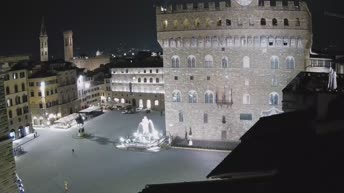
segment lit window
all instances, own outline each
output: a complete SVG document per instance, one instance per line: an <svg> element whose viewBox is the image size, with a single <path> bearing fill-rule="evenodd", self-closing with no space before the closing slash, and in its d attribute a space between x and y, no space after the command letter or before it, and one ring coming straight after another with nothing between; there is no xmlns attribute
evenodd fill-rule
<svg viewBox="0 0 344 193"><path fill-rule="evenodd" d="M180 91L174 91L172 94L172 102L181 102L181 96Z"/></svg>
<svg viewBox="0 0 344 193"><path fill-rule="evenodd" d="M213 64L213 57L210 55L206 55L205 58L205 68L211 68Z"/></svg>
<svg viewBox="0 0 344 193"><path fill-rule="evenodd" d="M244 94L243 97L243 104L250 104L250 95L248 94Z"/></svg>
<svg viewBox="0 0 344 193"><path fill-rule="evenodd" d="M286 60L286 65L287 69L291 70L295 69L295 61L294 57L290 56L288 56Z"/></svg>
<svg viewBox="0 0 344 193"><path fill-rule="evenodd" d="M196 60L195 56L191 55L192 56L188 56L187 60L188 66L188 68L195 68L196 66Z"/></svg>
<svg viewBox="0 0 344 193"><path fill-rule="evenodd" d="M197 93L195 91L191 91L187 94L190 94L188 95L189 101L189 103L197 103Z"/></svg>
<svg viewBox="0 0 344 193"><path fill-rule="evenodd" d="M243 59L243 68L250 68L250 58L247 56L246 55Z"/></svg>
<svg viewBox="0 0 344 193"><path fill-rule="evenodd" d="M213 103L214 98L214 94L210 91L207 91L205 94L205 103Z"/></svg>
<svg viewBox="0 0 344 193"><path fill-rule="evenodd" d="M278 69L279 67L279 60L277 56L272 56L271 59L271 69Z"/></svg>

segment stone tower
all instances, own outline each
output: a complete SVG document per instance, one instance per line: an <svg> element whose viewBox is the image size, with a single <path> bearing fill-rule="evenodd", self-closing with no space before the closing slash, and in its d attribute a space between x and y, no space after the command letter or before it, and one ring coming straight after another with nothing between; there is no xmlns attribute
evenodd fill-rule
<svg viewBox="0 0 344 193"><path fill-rule="evenodd" d="M64 40L64 53L65 61L70 61L73 57L73 32L70 30L63 32Z"/></svg>
<svg viewBox="0 0 344 193"><path fill-rule="evenodd" d="M267 116L282 112L282 89L300 72L305 70L305 61L308 61L312 38L311 14L308 9L306 2L297 0L291 1L245 0L217 0L213 2L201 0L196 3L185 3L185 1L175 0L176 3L168 4L157 9L157 33L158 41L163 49L165 102L166 132L175 137L184 138L186 132L192 129L192 139L212 141L238 141L245 132L263 116Z"/></svg>
<svg viewBox="0 0 344 193"><path fill-rule="evenodd" d="M48 38L46 29L44 21L44 16L42 19L40 34L39 38L40 40L40 61L43 62L48 61Z"/></svg>

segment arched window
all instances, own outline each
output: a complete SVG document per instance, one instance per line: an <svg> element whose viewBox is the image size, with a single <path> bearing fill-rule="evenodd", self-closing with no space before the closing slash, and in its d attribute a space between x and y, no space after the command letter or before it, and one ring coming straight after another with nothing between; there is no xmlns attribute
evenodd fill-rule
<svg viewBox="0 0 344 193"><path fill-rule="evenodd" d="M149 81L151 83L153 83L153 78L150 78Z"/></svg>
<svg viewBox="0 0 344 193"><path fill-rule="evenodd" d="M196 28L199 28L200 26L200 19L198 17L195 21L195 24L194 24Z"/></svg>
<svg viewBox="0 0 344 193"><path fill-rule="evenodd" d="M169 46L172 47L176 47L176 43L175 39L171 38L169 41Z"/></svg>
<svg viewBox="0 0 344 193"><path fill-rule="evenodd" d="M218 18L217 25L218 26L222 26L222 22L221 18Z"/></svg>
<svg viewBox="0 0 344 193"><path fill-rule="evenodd" d="M7 95L10 94L10 89L7 85L6 89L6 93Z"/></svg>
<svg viewBox="0 0 344 193"><path fill-rule="evenodd" d="M284 20L284 26L289 26L289 21L286 17Z"/></svg>
<svg viewBox="0 0 344 193"><path fill-rule="evenodd" d="M228 59L227 57L223 57L222 60L222 68L228 68L228 62L229 64Z"/></svg>
<svg viewBox="0 0 344 193"><path fill-rule="evenodd" d="M178 20L174 20L173 25L174 28L177 28L178 26Z"/></svg>
<svg viewBox="0 0 344 193"><path fill-rule="evenodd" d="M203 121L204 123L208 123L208 114L206 113L204 113L203 117Z"/></svg>
<svg viewBox="0 0 344 193"><path fill-rule="evenodd" d="M190 24L188 19L185 19L183 23L185 29L188 29L190 25Z"/></svg>
<svg viewBox="0 0 344 193"><path fill-rule="evenodd" d="M278 69L279 67L279 60L277 56L272 56L271 59L271 69Z"/></svg>
<svg viewBox="0 0 344 193"><path fill-rule="evenodd" d="M154 103L155 106L159 106L159 101L157 100L155 100Z"/></svg>
<svg viewBox="0 0 344 193"><path fill-rule="evenodd" d="M147 78L144 78L144 83L148 82L147 81Z"/></svg>
<svg viewBox="0 0 344 193"><path fill-rule="evenodd" d="M156 78L156 83L159 83L159 78Z"/></svg>
<svg viewBox="0 0 344 193"><path fill-rule="evenodd" d="M172 102L181 102L181 92L179 91L173 91L172 96Z"/></svg>
<svg viewBox="0 0 344 193"><path fill-rule="evenodd" d="M8 113L9 118L12 118L13 115L11 110L9 110Z"/></svg>
<svg viewBox="0 0 344 193"><path fill-rule="evenodd" d="M206 55L205 58L205 68L211 68L213 64L213 57L210 55Z"/></svg>
<svg viewBox="0 0 344 193"><path fill-rule="evenodd" d="M180 64L180 60L179 56L174 56L171 58L172 62L172 68L179 68Z"/></svg>
<svg viewBox="0 0 344 193"><path fill-rule="evenodd" d="M214 95L213 92L209 91L208 90L205 94L205 103L209 104L207 103L213 103L214 99Z"/></svg>
<svg viewBox="0 0 344 193"><path fill-rule="evenodd" d="M279 103L279 97L278 93L274 92L273 92L269 94L269 104L272 105L278 105Z"/></svg>
<svg viewBox="0 0 344 193"><path fill-rule="evenodd" d="M246 55L243 59L243 68L250 68L250 58L247 56Z"/></svg>
<svg viewBox="0 0 344 193"><path fill-rule="evenodd" d="M138 80L139 84L141 82L141 78L139 76Z"/></svg>
<svg viewBox="0 0 344 193"><path fill-rule="evenodd" d="M21 100L19 96L16 96L15 99L16 105L20 104L21 102Z"/></svg>
<svg viewBox="0 0 344 193"><path fill-rule="evenodd" d="M273 26L277 26L278 24L277 19L275 18L272 19L272 24Z"/></svg>
<svg viewBox="0 0 344 193"><path fill-rule="evenodd" d="M263 26L267 25L266 24L266 19L265 18L261 18L260 24Z"/></svg>
<svg viewBox="0 0 344 193"><path fill-rule="evenodd" d="M163 29L167 29L168 25L168 20L164 20L163 23Z"/></svg>
<svg viewBox="0 0 344 193"><path fill-rule="evenodd" d="M244 94L243 97L243 104L250 104L250 95L248 94Z"/></svg>
<svg viewBox="0 0 344 193"><path fill-rule="evenodd" d="M23 95L22 97L22 101L25 102L27 102L27 95Z"/></svg>
<svg viewBox="0 0 344 193"><path fill-rule="evenodd" d="M195 68L196 66L196 60L195 56L191 55L190 56L189 55L187 59L188 67L189 68Z"/></svg>
<svg viewBox="0 0 344 193"><path fill-rule="evenodd" d="M26 89L25 83L22 83L21 88L22 86L22 91L25 91Z"/></svg>
<svg viewBox="0 0 344 193"><path fill-rule="evenodd" d="M183 122L183 112L179 112L179 122Z"/></svg>
<svg viewBox="0 0 344 193"><path fill-rule="evenodd" d="M18 85L15 85L14 89L15 87L14 91L15 89L15 93L19 92L18 91Z"/></svg>
<svg viewBox="0 0 344 193"><path fill-rule="evenodd" d="M188 95L189 103L197 103L197 93L194 91L189 91Z"/></svg>
<svg viewBox="0 0 344 193"><path fill-rule="evenodd" d="M294 57L290 56L289 55L286 59L286 65L287 69L291 70L295 69L295 61Z"/></svg>

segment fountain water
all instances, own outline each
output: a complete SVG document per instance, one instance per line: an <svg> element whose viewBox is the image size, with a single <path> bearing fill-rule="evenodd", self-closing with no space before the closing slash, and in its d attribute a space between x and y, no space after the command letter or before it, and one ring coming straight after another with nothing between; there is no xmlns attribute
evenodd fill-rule
<svg viewBox="0 0 344 193"><path fill-rule="evenodd" d="M120 143L116 145L117 148L122 149L133 149L142 150L155 151L159 151L162 144L166 143L167 139L166 137L165 137L156 130L152 121L153 120L149 120L145 115L144 117L137 127L137 131L133 133L133 136L125 139L121 137L120 139Z"/></svg>

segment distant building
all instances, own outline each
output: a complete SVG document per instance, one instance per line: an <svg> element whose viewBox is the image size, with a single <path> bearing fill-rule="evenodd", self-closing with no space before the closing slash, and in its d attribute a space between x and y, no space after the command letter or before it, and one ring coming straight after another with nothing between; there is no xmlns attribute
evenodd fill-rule
<svg viewBox="0 0 344 193"><path fill-rule="evenodd" d="M81 109L84 109L90 106L100 106L101 104L101 95L103 92L104 81L102 80L95 80L93 75L95 74L91 73L83 73L79 74L77 81L78 97L80 101L81 105Z"/></svg>
<svg viewBox="0 0 344 193"><path fill-rule="evenodd" d="M84 68L90 71L94 70L98 68L103 64L104 65L110 63L110 56L100 55L93 57L75 57L71 60L70 61L74 63L78 68Z"/></svg>
<svg viewBox="0 0 344 193"><path fill-rule="evenodd" d="M6 63L10 64L17 63L20 61L29 60L31 59L31 56L27 55L16 55L12 56L0 56L0 64L4 64Z"/></svg>
<svg viewBox="0 0 344 193"><path fill-rule="evenodd" d="M112 77L111 78L111 86L112 96L106 96L106 102L121 103L131 104L134 108L144 108L161 111L164 111L165 107L164 106L164 75L162 66L162 62L159 57L148 57L144 60L138 61L134 61L130 60L125 62L114 64L112 65L111 70Z"/></svg>
<svg viewBox="0 0 344 193"><path fill-rule="evenodd" d="M50 125L57 119L76 112L80 111L80 101L78 100L76 78L76 70L71 63L59 62L52 62L45 67L38 71L34 73L29 77L30 107L32 113L33 125L36 126Z"/></svg>
<svg viewBox="0 0 344 193"><path fill-rule="evenodd" d="M305 2L293 1L262 1L228 0L224 1L189 3L176 1L170 4L164 5L156 8L158 41L163 49L166 123L166 130L176 137L184 138L186 131L192 130L193 139L209 141L238 141L243 134L262 116L267 116L282 112L282 90L292 78L305 69L309 56L312 40L312 24L311 15Z"/></svg>

